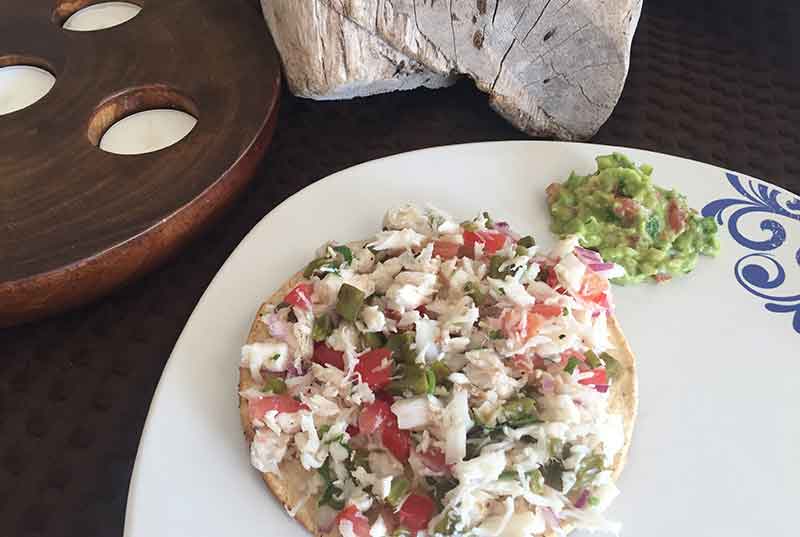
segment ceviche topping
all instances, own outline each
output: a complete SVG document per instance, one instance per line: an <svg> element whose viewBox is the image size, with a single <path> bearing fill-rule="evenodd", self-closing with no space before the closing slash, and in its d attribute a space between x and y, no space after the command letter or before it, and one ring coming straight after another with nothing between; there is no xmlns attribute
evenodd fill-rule
<svg viewBox="0 0 800 537"><path fill-rule="evenodd" d="M608 278L625 276L623 269L578 246L577 238L568 237L543 254L531 236L521 236L485 212L461 224L437 208L403 205L386 212L382 231L359 243L324 245L280 303L269 306L259 320L267 327L268 339L243 346L240 362L258 386L242 391L255 432L251 447L252 465L260 471L281 475L281 463L292 458L312 473L312 491L322 527L336 527L344 537L425 535L528 536L558 533L566 526L611 531L619 529L602 515L618 491L612 479L612 465L624 442L622 416L609 412L609 398L620 369L609 337L608 318L613 308Z"/></svg>

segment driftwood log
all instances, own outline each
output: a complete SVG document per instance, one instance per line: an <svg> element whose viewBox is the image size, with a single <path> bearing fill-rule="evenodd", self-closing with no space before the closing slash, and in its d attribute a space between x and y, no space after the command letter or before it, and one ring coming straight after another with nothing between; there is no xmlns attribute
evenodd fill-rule
<svg viewBox="0 0 800 537"><path fill-rule="evenodd" d="M261 0L265 17L282 56L289 88L295 95L316 99L340 99L420 86L442 87L461 74L471 77L482 91L487 92L492 107L519 129L536 136L552 136L564 139L585 139L593 135L611 113L621 93L628 70L631 42L644 0Z"/></svg>

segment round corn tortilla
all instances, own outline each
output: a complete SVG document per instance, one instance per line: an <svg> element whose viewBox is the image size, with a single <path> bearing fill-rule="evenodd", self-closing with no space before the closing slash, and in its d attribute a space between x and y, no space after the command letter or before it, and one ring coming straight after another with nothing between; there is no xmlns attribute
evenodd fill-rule
<svg viewBox="0 0 800 537"><path fill-rule="evenodd" d="M619 476L627 459L638 405L638 388L634 356L614 316L609 315L608 324L611 341L615 349L613 354L621 366L620 376L610 389L609 412L622 415L624 423L624 443L614 462L613 473L615 481ZM272 493L287 509L291 509L307 495L306 485L311 482L312 472L304 469L298 460L285 459L279 466L282 475L263 473L262 478ZM259 319L267 310L267 306L280 304L283 299L304 276L301 270L276 291L260 308L252 324L246 344L266 341L269 337L267 326ZM317 523L317 496L311 496L296 513L294 518L314 535L329 537L339 536L339 532L335 525L327 532L321 531ZM240 417L248 447L252 441L255 433L249 418L248 401L240 396L239 401ZM258 386L252 378L248 368L240 367L239 391ZM571 527L564 525L565 532L571 531Z"/></svg>

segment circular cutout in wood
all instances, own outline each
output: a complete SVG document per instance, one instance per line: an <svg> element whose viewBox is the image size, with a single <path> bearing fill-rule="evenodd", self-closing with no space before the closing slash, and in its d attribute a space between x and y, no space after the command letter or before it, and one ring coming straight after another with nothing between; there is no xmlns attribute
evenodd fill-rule
<svg viewBox="0 0 800 537"><path fill-rule="evenodd" d="M96 3L87 1L79 2L72 0L59 0L54 20L60 20L64 15L68 14L62 25L65 30L74 31L96 31L114 27L123 24L138 15L142 8L135 3L113 1Z"/></svg>
<svg viewBox="0 0 800 537"><path fill-rule="evenodd" d="M10 114L32 105L44 97L55 86L56 79L47 63L37 58L24 57L11 55L0 56L0 115Z"/></svg>
<svg viewBox="0 0 800 537"><path fill-rule="evenodd" d="M142 154L160 150L171 146L186 137L195 127L199 114L196 104L189 97L174 89L160 84L153 84L123 91L103 101L97 108L89 121L88 134L89 141L104 151L121 155Z"/></svg>
<svg viewBox="0 0 800 537"><path fill-rule="evenodd" d="M0 118L0 326L16 324L84 303L155 267L216 217L243 189L266 151L275 125L280 88L280 62L257 7L247 0L228 0L223 7L217 0L134 0L142 9L133 21L105 32L65 32L60 26L71 14L66 5L75 10L98 2L76 0L56 3L52 18L43 15L39 1L11 0L0 19L0 51L15 50L15 57L4 56L3 62L24 58L46 58L46 67L59 81L41 102ZM200 119L185 139L165 149L146 154L120 155L102 151L97 145L111 124L140 110L178 109Z"/></svg>

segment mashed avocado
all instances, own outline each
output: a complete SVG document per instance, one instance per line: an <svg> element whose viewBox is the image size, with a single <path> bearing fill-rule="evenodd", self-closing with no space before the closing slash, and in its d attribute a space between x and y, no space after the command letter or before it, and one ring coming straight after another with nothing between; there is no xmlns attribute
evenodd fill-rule
<svg viewBox="0 0 800 537"><path fill-rule="evenodd" d="M650 176L652 168L646 165L636 166L624 155L616 153L596 158L598 170L589 176L579 176L573 172L564 184L554 183L547 188L547 197L552 219L551 230L560 235L578 234L582 246L599 252L603 259L624 266L627 275L614 281L618 283L640 282L649 278L662 282L674 275L689 273L696 265L698 254L715 255L719 249L716 223L709 217L701 217L696 210L688 208L685 196L673 190L667 190L652 184Z"/></svg>

